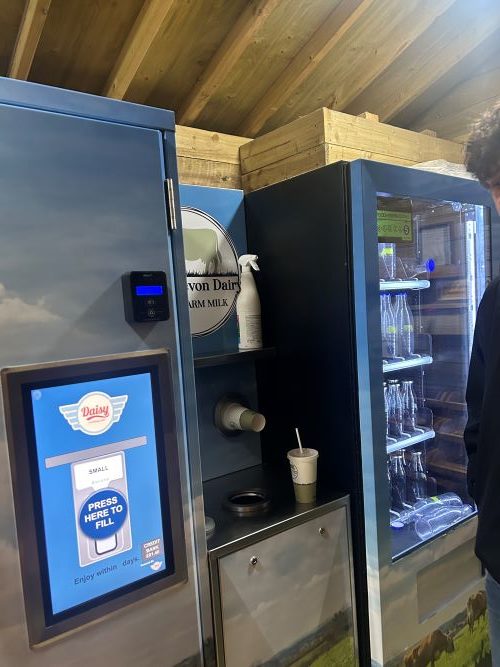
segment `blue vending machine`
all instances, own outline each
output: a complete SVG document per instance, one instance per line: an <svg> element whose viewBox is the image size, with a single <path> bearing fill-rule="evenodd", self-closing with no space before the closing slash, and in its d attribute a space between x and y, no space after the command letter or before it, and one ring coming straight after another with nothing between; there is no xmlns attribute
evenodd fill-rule
<svg viewBox="0 0 500 667"><path fill-rule="evenodd" d="M174 116L172 112L12 80L0 79L0 367L2 371L3 410L0 419L0 664L6 666L200 665L202 661L201 597L208 587L203 568L204 531L194 383L176 164Z"/></svg>

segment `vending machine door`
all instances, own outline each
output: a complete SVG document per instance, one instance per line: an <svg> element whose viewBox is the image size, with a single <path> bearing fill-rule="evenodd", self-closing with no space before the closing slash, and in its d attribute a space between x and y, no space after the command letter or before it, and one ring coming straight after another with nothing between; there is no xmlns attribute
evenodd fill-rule
<svg viewBox="0 0 500 667"><path fill-rule="evenodd" d="M199 664L201 648L197 577L198 568L194 553L196 506L195 490L199 474L195 437L194 394L181 232L174 222L179 219L173 113L11 80L0 80L0 214L0 369L168 348L172 382L173 424L178 444L180 505L176 520L182 528L186 567L177 584L128 605L117 602L110 614L63 626L72 630L45 642L50 634L51 614L37 620L28 633L26 606L40 582L27 577L21 561L28 562L36 554L18 552L27 542L16 538L30 512L40 516L43 507L22 505L30 502L30 495L20 495L14 508L7 443L4 411L0 416L0 656L0 665L29 667L126 665ZM139 518L131 503L119 532L102 531L96 524L93 538L76 525L76 517L97 482L91 469L78 458L58 466L66 444L70 451L76 438L98 442L98 421L88 423L95 436L72 430L75 407L85 394L68 390L53 428L66 430L68 439L43 436L43 414L34 415L40 426L40 453L45 448L50 467L41 466L41 498L52 507L58 492L51 487L54 477L60 481L61 531L57 532L52 513L44 516L52 535L48 554L55 615L62 621L97 595L108 596L115 570L125 571L137 540L146 545L149 540L133 533ZM169 318L140 322L126 320L123 277L133 271L165 273ZM139 453L143 448L125 450L118 448L105 465L114 469L117 500L130 498L132 480L137 475L125 451ZM121 411L120 397L128 393L116 387L112 390L96 389L109 395L113 410ZM91 523L93 512L104 510L101 497L85 512ZM145 435L129 422L129 433L115 442ZM130 403L113 429L127 424ZM73 573L70 583L62 586L58 578ZM100 587L92 583L92 574L104 582ZM151 530L152 540L159 537L158 530ZM46 642L32 650L29 643ZM47 628L37 635L32 628ZM79 407L95 410L90 403Z"/></svg>
<svg viewBox="0 0 500 667"><path fill-rule="evenodd" d="M372 653L383 664L408 650L418 640L439 631L454 617L461 615L463 627L468 598L481 584L481 567L473 555L476 507L466 488L467 458L463 438L466 416L465 393L477 308L491 274L491 228L499 223L486 191L475 181L368 162L355 162L350 167L351 183L353 252L355 259L354 280L359 396L370 395L370 401L359 400L364 492ZM457 576L443 579L443 571L451 566Z"/></svg>

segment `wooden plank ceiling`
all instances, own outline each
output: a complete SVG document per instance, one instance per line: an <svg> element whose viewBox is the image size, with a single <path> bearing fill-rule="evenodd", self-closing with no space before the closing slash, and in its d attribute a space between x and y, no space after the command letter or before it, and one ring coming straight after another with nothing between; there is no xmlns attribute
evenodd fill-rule
<svg viewBox="0 0 500 667"><path fill-rule="evenodd" d="M173 109L180 124L247 137L258 136L323 106L357 115L367 111L394 125L415 130L435 130L440 137L463 141L473 118L500 97L500 0L291 0L0 0L0 75L8 76Z"/></svg>

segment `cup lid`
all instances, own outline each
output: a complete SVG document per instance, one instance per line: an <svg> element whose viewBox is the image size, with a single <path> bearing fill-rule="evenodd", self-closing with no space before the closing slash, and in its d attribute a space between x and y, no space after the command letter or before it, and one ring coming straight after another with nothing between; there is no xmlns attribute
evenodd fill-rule
<svg viewBox="0 0 500 667"><path fill-rule="evenodd" d="M292 457L293 458L316 458L320 455L316 449L308 448L303 448L302 453L299 448L296 448L288 451L287 456L288 458Z"/></svg>

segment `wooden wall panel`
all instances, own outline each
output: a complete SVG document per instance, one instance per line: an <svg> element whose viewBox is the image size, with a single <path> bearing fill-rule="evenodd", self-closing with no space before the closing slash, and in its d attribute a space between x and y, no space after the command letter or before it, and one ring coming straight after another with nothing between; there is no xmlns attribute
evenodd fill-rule
<svg viewBox="0 0 500 667"><path fill-rule="evenodd" d="M277 8L281 6L282 0L252 0L246 6L230 29L223 41L219 45L207 66L182 103L178 112L179 122L193 126L208 104L219 92L244 52L249 48Z"/></svg>
<svg viewBox="0 0 500 667"><path fill-rule="evenodd" d="M25 80L28 78L41 35L49 13L51 0L26 0L25 7L9 66L8 72L8 76L20 80Z"/></svg>
<svg viewBox="0 0 500 667"><path fill-rule="evenodd" d="M125 40L142 6L142 0L121 0L114 2L107 0L52 0L49 15L44 28L30 73L30 80L71 89L100 94Z"/></svg>
<svg viewBox="0 0 500 667"><path fill-rule="evenodd" d="M324 106L341 111L419 36L428 28L432 21L450 6L454 0L405 0L403 12L400 0L377 0L360 17L343 36L320 65L300 87L292 93L284 106L265 124L263 131L268 131L289 122L301 114L308 113L320 106ZM366 106L355 113L369 110L378 113L372 106Z"/></svg>
<svg viewBox="0 0 500 667"><path fill-rule="evenodd" d="M456 86L473 77L485 64L497 62L500 45L500 30L496 30L493 34L452 67L440 79L430 86L417 98L391 120L391 124L401 127L412 129L419 127L418 119L443 98L447 96ZM445 132L442 137L449 138ZM498 93L500 97L500 89Z"/></svg>
<svg viewBox="0 0 500 667"><path fill-rule="evenodd" d="M240 154L243 189L250 191L339 160L368 159L407 166L420 162L436 159L445 159L459 164L463 158L463 145L395 127L365 118L356 117L324 108L240 146Z"/></svg>
<svg viewBox="0 0 500 667"><path fill-rule="evenodd" d="M10 0L7 2L0 3L0 76L6 76L13 51L18 31L21 21L25 4L24 0Z"/></svg>
<svg viewBox="0 0 500 667"><path fill-rule="evenodd" d="M240 147L250 140L246 138L228 135L176 125L176 147L180 182L185 183L215 187L234 188L241 188L240 158L239 153Z"/></svg>
<svg viewBox="0 0 500 667"><path fill-rule="evenodd" d="M456 0L448 12L439 17L425 33L405 50L403 54L397 59L345 109L348 113L356 114L368 108L379 116L382 121L389 122L450 70L500 28L500 11L491 12L492 0Z"/></svg>
<svg viewBox="0 0 500 667"><path fill-rule="evenodd" d="M255 40L244 52L229 74L224 84L209 103L197 121L198 126L216 128L229 133L238 133L242 118L248 114L268 88L269 84L287 67L295 54L319 27L331 10L339 1L326 2L315 0L311 2L297 2L297 0L282 0L278 8L271 14Z"/></svg>
<svg viewBox="0 0 500 667"><path fill-rule="evenodd" d="M495 103L500 102L500 47L495 60L485 65L476 73L458 85L419 118L414 125L417 130L423 127L431 127L436 130L439 135L456 141L465 142L468 136L470 127L477 117Z"/></svg>
<svg viewBox="0 0 500 667"><path fill-rule="evenodd" d="M126 99L137 102L177 110L183 100L207 65L222 40L236 19L247 0L233 0L229 3L225 0L211 0L208 7L206 0L177 0L172 16L151 46L147 55L128 91Z"/></svg>
<svg viewBox="0 0 500 667"><path fill-rule="evenodd" d="M188 108L189 95L218 52L223 64L208 89L208 103L194 105L195 112L186 115L186 121L206 130L248 136L267 133L323 106L355 115L368 111L399 127L435 130L444 137L465 138L471 118L500 96L497 66L500 53L500 2L492 0L266 0L167 0L169 10L152 30L141 31L140 58L131 66L122 91L125 99L179 111ZM140 15L162 17L163 0L52 0L27 80L98 94L111 90L106 85ZM0 0L0 74L6 75L27 0ZM223 40L241 30L242 46L233 40L233 58L224 59ZM41 6L49 0L30 0L33 6ZM241 21L246 16L254 28ZM155 6L149 14L144 8Z"/></svg>

